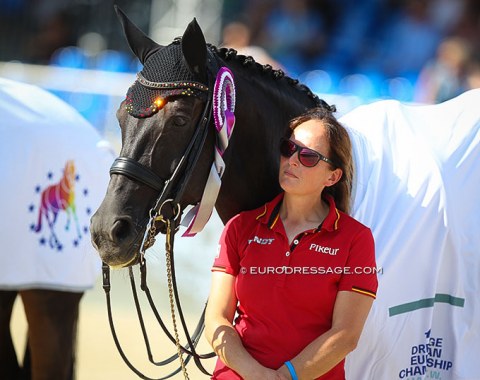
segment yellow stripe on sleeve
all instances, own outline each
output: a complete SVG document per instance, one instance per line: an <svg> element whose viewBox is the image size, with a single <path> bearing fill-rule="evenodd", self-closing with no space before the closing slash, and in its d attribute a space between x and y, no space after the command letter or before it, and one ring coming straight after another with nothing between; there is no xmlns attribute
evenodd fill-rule
<svg viewBox="0 0 480 380"><path fill-rule="evenodd" d="M370 291L365 289L363 289L356 287L352 287L352 291L362 294L364 294L371 297L375 299L376 297L376 293Z"/></svg>

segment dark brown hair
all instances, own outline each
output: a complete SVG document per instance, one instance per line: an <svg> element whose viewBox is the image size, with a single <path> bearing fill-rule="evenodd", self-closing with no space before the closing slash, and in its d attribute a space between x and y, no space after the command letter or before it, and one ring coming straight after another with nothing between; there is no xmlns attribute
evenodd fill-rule
<svg viewBox="0 0 480 380"><path fill-rule="evenodd" d="M347 131L335 117L331 109L321 108L313 108L290 121L286 137L290 137L294 129L305 122L312 120L316 120L321 121L326 130L329 147L328 157L336 164L332 165L332 169L340 168L343 172L342 176L338 182L332 186L326 187L323 192L331 195L334 199L338 209L348 214L350 213L351 205L351 196L353 176L353 164L351 140Z"/></svg>

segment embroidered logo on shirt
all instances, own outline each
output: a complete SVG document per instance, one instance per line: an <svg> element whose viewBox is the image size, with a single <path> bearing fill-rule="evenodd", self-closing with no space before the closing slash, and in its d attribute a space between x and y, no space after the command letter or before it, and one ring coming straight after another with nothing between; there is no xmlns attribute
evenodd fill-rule
<svg viewBox="0 0 480 380"><path fill-rule="evenodd" d="M270 245L275 240L272 238L260 238L256 236L254 236L253 239L249 239L248 242L248 244L253 243L251 242L256 243L262 245Z"/></svg>
<svg viewBox="0 0 480 380"><path fill-rule="evenodd" d="M309 248L309 250L326 254L334 256L338 254L339 248L335 248L327 247L316 244L311 244Z"/></svg>

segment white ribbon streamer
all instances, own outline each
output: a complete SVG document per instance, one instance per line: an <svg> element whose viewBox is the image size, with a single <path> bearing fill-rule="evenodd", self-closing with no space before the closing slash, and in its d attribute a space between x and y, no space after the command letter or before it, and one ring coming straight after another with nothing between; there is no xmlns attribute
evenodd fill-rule
<svg viewBox="0 0 480 380"><path fill-rule="evenodd" d="M219 71L217 75L214 87L213 100L213 112L215 125L217 132L217 139L215 149L215 156L203 194L201 201L188 212L182 220L181 225L188 228L182 236L191 237L202 231L212 214L221 186L221 178L225 170L225 164L222 157L223 153L228 147L229 140L232 134L235 122L234 110L235 108L235 90L233 76L232 72L226 67L222 67Z"/></svg>

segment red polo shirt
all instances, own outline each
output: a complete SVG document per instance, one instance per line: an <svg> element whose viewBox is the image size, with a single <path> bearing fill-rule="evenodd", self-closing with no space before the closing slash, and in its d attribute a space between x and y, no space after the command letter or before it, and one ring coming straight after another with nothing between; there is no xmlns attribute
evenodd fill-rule
<svg viewBox="0 0 480 380"><path fill-rule="evenodd" d="M227 223L220 239L219 252L211 271L223 271L236 277L235 290L238 301L237 316L233 324L247 350L260 364L276 370L286 361L291 359L315 339L331 328L333 310L337 292L341 290L352 291L375 297L377 286L375 267L374 241L370 229L337 209L332 198L328 198L329 212L322 225L315 229L305 231L297 235L290 246L279 212L283 197L283 193L259 209L240 213ZM242 379L218 359L213 379ZM318 379L344 379L344 360L330 371Z"/></svg>

